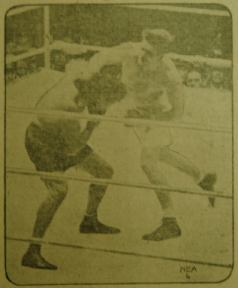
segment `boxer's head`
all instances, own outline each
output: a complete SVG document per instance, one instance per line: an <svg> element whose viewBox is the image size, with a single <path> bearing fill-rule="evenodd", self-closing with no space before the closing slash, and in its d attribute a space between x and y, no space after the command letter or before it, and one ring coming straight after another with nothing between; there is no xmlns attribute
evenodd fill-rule
<svg viewBox="0 0 238 288"><path fill-rule="evenodd" d="M126 93L125 87L121 81L121 65L106 65L101 68L99 72L92 76L90 80L86 81L82 81L78 82L78 88L80 97L88 108L89 113L94 114L98 114L102 115L106 113L107 108L112 104L121 100L122 100Z"/></svg>
<svg viewBox="0 0 238 288"><path fill-rule="evenodd" d="M173 41L174 38L167 30L163 29L145 29L142 33L142 35L143 41L147 43L156 54L163 54L168 52L169 50L169 46Z"/></svg>

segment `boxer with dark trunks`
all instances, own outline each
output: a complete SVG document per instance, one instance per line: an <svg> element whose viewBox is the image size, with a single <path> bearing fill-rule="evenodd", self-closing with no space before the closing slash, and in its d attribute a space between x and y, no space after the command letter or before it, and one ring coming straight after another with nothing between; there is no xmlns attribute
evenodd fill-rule
<svg viewBox="0 0 238 288"><path fill-rule="evenodd" d="M95 153L87 143L96 127L100 123L97 121L85 121L53 116L40 116L28 126L25 139L25 146L31 160L34 164L37 171L52 172L59 172L63 173L68 169L72 167L79 167L90 174L94 177L111 179L113 174L113 169L108 163ZM103 115L111 104L122 99L126 93L124 86L120 81L121 69L120 65L107 65L103 67L88 80L75 79L74 83L77 93L73 95L69 95L62 93L47 93L37 106L37 109L43 109L83 113L96 114ZM42 177L41 179L45 184L48 190L48 195L39 208L35 222L33 232L33 237L42 239L44 236L57 210L67 195L68 190L67 181L61 180L62 181L47 179ZM81 233L102 233L107 234L120 233L119 229L102 224L98 219L97 212L100 203L106 191L107 185L101 185L91 184L89 187L89 196L86 213L79 227ZM22 265L28 267L44 269L57 269L57 267L44 259L41 254L41 245L37 244L31 243L28 248L22 259Z"/></svg>

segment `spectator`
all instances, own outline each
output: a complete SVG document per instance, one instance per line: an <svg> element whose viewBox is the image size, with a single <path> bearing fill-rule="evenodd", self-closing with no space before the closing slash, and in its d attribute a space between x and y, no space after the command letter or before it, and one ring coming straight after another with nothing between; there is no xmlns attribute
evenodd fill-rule
<svg viewBox="0 0 238 288"><path fill-rule="evenodd" d="M17 77L21 77L20 78L26 75L26 73L27 75L29 71L28 70L28 66L26 61L22 60L18 62L17 63L16 65Z"/></svg>
<svg viewBox="0 0 238 288"><path fill-rule="evenodd" d="M16 78L15 68L15 64L13 63L9 63L11 64L7 64L6 67L6 83L8 83L14 81Z"/></svg>
<svg viewBox="0 0 238 288"><path fill-rule="evenodd" d="M65 66L67 61L65 53L61 51L57 50L52 53L52 59L51 57L52 61L51 68L55 70L64 72L65 70Z"/></svg>
<svg viewBox="0 0 238 288"><path fill-rule="evenodd" d="M190 70L192 71L188 72L186 79L186 86L193 88L198 88L202 86L202 77L200 72L196 70Z"/></svg>
<svg viewBox="0 0 238 288"><path fill-rule="evenodd" d="M218 69L214 69L213 71L212 69L211 76L211 87L213 88L220 89L224 89L224 74L222 70Z"/></svg>

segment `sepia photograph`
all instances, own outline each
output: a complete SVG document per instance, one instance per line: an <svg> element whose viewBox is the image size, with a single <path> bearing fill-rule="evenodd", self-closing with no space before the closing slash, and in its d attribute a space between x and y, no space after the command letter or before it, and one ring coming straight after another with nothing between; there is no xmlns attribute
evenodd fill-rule
<svg viewBox="0 0 238 288"><path fill-rule="evenodd" d="M54 3L31 5L22 5L9 8L5 15L5 195L5 271L8 281L15 285L77 285L136 284L209 283L219 283L227 280L231 275L234 264L234 166L233 59L232 14L228 7L213 2L204 4L194 3L103 3Z"/></svg>

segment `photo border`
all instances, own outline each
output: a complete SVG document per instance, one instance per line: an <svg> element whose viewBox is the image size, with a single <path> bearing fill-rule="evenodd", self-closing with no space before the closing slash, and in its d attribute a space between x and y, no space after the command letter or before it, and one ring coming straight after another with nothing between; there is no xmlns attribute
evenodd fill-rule
<svg viewBox="0 0 238 288"><path fill-rule="evenodd" d="M3 154L4 162L4 260L5 276L9 282L17 286L24 286L28 287L37 286L65 286L69 285L76 286L76 285L80 286L84 285L89 286L97 285L98 286L107 285L105 286L114 285L143 285L182 284L186 285L203 284L215 284L222 283L228 280L233 273L236 262L235 261L235 228L234 219L235 203L234 199L235 183L235 133L235 121L234 117L235 113L234 92L234 39L233 35L234 31L233 15L229 7L218 2L203 2L201 3L189 1L191 2L148 2L119 2L89 1L71 2L67 1L55 3L49 2L44 2L24 4L17 4L10 7L5 11L4 22L4 72L4 156ZM74 283L61 283L25 284L18 284L11 280L7 273L7 223L6 215L7 215L6 207L7 195L7 173L6 169L7 149L6 141L7 127L7 119L6 76L6 25L6 21L9 11L15 8L25 6L43 6L78 5L85 5L83 4L105 5L109 6L128 5L148 5L146 6L155 5L177 5L190 4L192 9L192 5L210 5L210 4L222 6L229 12L231 20L231 25L232 45L231 49L232 53L232 65L231 69L232 73L232 87L231 92L232 98L232 106L231 111L232 121L231 125L232 129L232 198L233 196L232 203L232 260L230 272L227 277L219 281L204 281L164 282L117 282L113 283L109 282L101 283L84 282Z"/></svg>

